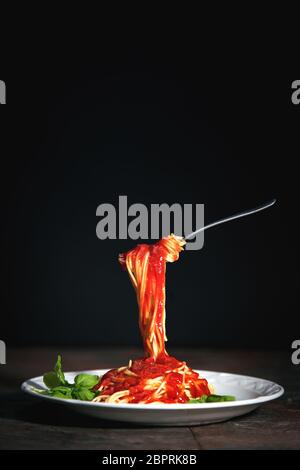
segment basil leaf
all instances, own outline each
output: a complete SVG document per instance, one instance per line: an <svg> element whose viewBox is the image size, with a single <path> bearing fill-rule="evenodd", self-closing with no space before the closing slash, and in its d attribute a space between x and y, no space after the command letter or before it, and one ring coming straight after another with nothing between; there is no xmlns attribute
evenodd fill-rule
<svg viewBox="0 0 300 470"><path fill-rule="evenodd" d="M92 391L86 388L76 388L72 390L72 397L83 401L92 401L96 394Z"/></svg>
<svg viewBox="0 0 300 470"><path fill-rule="evenodd" d="M97 375L85 374L80 374L76 376L74 380L77 387L81 387L90 389L94 387L98 382L99 381L99 377Z"/></svg>
<svg viewBox="0 0 300 470"><path fill-rule="evenodd" d="M36 393L47 395L51 394L50 393L50 390L40 389L34 387L30 387L32 388L30 389Z"/></svg>
<svg viewBox="0 0 300 470"><path fill-rule="evenodd" d="M55 363L54 372L55 372L57 376L60 381L60 383L64 385L68 384L68 383L65 378L64 374L62 370L61 356L59 355L58 354L56 365Z"/></svg>
<svg viewBox="0 0 300 470"><path fill-rule="evenodd" d="M197 403L205 403L207 399L207 395L202 395L200 398L196 399L190 399L188 403L190 404Z"/></svg>
<svg viewBox="0 0 300 470"><path fill-rule="evenodd" d="M59 386L54 388L53 388L49 391L50 395L55 397L60 398L71 399L72 397L72 391L71 387L63 386Z"/></svg>
<svg viewBox="0 0 300 470"><path fill-rule="evenodd" d="M217 402L234 401L235 399L235 397L234 396L224 395L215 395L213 394L207 397L207 402Z"/></svg>
<svg viewBox="0 0 300 470"><path fill-rule="evenodd" d="M218 395L212 394L208 396L207 395L203 395L200 397L196 399L190 399L188 403L188 404L207 403L220 402L231 401L235 401L235 397L234 396L226 395Z"/></svg>
<svg viewBox="0 0 300 470"><path fill-rule="evenodd" d="M50 389L51 389L60 385L61 385L61 382L59 378L56 373L57 372L52 371L52 372L45 373L43 376L43 381L46 386Z"/></svg>
<svg viewBox="0 0 300 470"><path fill-rule="evenodd" d="M78 374L74 380L74 384L68 383L63 372L61 356L59 354L53 371L45 373L43 377L44 382L48 389L44 391L40 392L49 396L67 399L75 399L87 401L91 401L99 392L90 390L99 382L99 378L97 375L87 374Z"/></svg>
<svg viewBox="0 0 300 470"><path fill-rule="evenodd" d="M73 397L70 395L66 395L66 394L59 391L55 391L55 392L50 394L50 396L57 398L65 399L68 400L66 399L70 399Z"/></svg>
<svg viewBox="0 0 300 470"><path fill-rule="evenodd" d="M225 395L223 397L224 401L234 401L236 400L235 396Z"/></svg>

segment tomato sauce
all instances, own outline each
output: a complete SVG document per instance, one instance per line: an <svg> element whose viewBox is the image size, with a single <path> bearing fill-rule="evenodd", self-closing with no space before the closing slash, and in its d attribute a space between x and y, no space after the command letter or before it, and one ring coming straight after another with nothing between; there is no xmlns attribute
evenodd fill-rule
<svg viewBox="0 0 300 470"><path fill-rule="evenodd" d="M100 386L104 387L104 395L111 395L116 392L126 390L129 392L128 399L128 403L138 403L142 401L146 403L150 403L158 399L154 395L155 389L146 390L145 388L148 379L153 379L164 376L166 387L163 396L158 400L165 403L185 403L190 399L185 392L185 387L188 387L192 398L197 398L203 395L210 395L210 391L208 385L207 380L199 377L198 373L188 368L184 375L175 370L187 365L171 356L161 356L155 360L151 357L134 360L131 366L125 369L121 368L121 370L115 369L110 370L102 377L101 382L95 387L96 391ZM135 375L128 375L128 371L132 372Z"/></svg>

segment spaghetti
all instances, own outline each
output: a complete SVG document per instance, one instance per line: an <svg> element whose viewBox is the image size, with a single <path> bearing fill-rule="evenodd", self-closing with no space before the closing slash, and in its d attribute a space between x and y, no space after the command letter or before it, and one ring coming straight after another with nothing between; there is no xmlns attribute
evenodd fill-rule
<svg viewBox="0 0 300 470"><path fill-rule="evenodd" d="M185 403L193 398L199 398L204 395L210 395L212 391L205 378L200 378L198 373L189 368L185 362L168 355L165 348L166 335L165 324L165 280L166 262L174 262L178 259L185 243L184 238L172 235L163 238L153 245L141 244L128 252L119 256L119 260L123 268L126 269L136 292L139 309L139 326L143 341L146 357L132 361L126 366L108 371L101 379L94 389L98 391L98 396L93 400L97 402L122 403Z"/></svg>

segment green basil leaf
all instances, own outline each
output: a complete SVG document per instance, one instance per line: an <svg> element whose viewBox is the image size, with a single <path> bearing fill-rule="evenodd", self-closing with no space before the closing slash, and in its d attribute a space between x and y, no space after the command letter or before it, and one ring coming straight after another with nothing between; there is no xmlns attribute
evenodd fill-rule
<svg viewBox="0 0 300 470"><path fill-rule="evenodd" d="M84 401L92 401L96 394L92 391L87 389L88 388L76 388L72 390L72 396L74 399L78 399Z"/></svg>
<svg viewBox="0 0 300 470"><path fill-rule="evenodd" d="M217 402L234 401L235 399L235 397L234 396L224 395L217 395L213 394L207 397L207 402Z"/></svg>
<svg viewBox="0 0 300 470"><path fill-rule="evenodd" d="M40 389L33 387L31 387L31 390L37 393L44 395L48 395L50 394L50 390Z"/></svg>
<svg viewBox="0 0 300 470"><path fill-rule="evenodd" d="M199 398L195 399L190 399L188 403L188 404L207 403L217 402L234 401L235 399L235 397L234 396L226 395L218 395L212 394L208 396L206 395L204 395Z"/></svg>
<svg viewBox="0 0 300 470"><path fill-rule="evenodd" d="M49 389L41 392L50 396L58 398L71 399L75 399L87 401L91 401L98 393L91 390L99 381L99 377L97 375L85 374L78 374L74 380L74 384L68 383L63 372L61 356L59 354L53 371L44 374L43 379L45 384Z"/></svg>
<svg viewBox="0 0 300 470"><path fill-rule="evenodd" d="M80 374L75 377L75 383L76 387L81 387L90 389L94 387L99 381L99 377L97 375L85 374Z"/></svg>
<svg viewBox="0 0 300 470"><path fill-rule="evenodd" d="M59 386L54 388L53 388L49 391L51 395L52 396L60 398L71 399L72 397L72 389L71 387L63 386Z"/></svg>
<svg viewBox="0 0 300 470"><path fill-rule="evenodd" d="M70 395L66 395L66 394L59 391L54 391L56 392L51 393L51 396L56 398L67 399L65 400L69 399L72 399L72 396Z"/></svg>
<svg viewBox="0 0 300 470"><path fill-rule="evenodd" d="M196 403L194 404L199 403L205 403L207 399L207 395L202 395L202 396L196 399L190 399L188 403L191 404Z"/></svg>
<svg viewBox="0 0 300 470"><path fill-rule="evenodd" d="M223 397L224 402L225 401L234 401L236 400L235 396L225 395Z"/></svg>
<svg viewBox="0 0 300 470"><path fill-rule="evenodd" d="M65 378L64 374L62 370L61 356L59 355L58 354L56 365L55 363L54 372L55 372L57 376L60 381L60 383L64 385L68 384L68 383Z"/></svg>
<svg viewBox="0 0 300 470"><path fill-rule="evenodd" d="M51 389L60 385L61 385L61 382L59 378L56 373L57 372L52 371L51 372L45 373L43 376L43 381L46 386L50 389Z"/></svg>

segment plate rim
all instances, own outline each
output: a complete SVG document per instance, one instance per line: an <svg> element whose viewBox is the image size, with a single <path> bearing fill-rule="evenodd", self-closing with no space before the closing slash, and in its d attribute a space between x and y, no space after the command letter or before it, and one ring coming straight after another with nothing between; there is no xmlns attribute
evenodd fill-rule
<svg viewBox="0 0 300 470"><path fill-rule="evenodd" d="M119 403L102 403L59 398L40 394L31 389L33 385L29 383L39 380L42 380L43 376L38 376L25 380L21 385L21 390L26 393L34 397L48 400L66 405L77 406L94 407L104 409L110 408L130 410L157 411L157 410L172 411L197 410L206 409L238 407L253 405L259 406L260 404L277 399L283 395L285 391L283 387L277 383L270 380L252 376L227 372L213 371L194 369L197 372L204 376L208 373L227 375L233 377L247 379L251 379L255 381L262 381L279 388L278 392L268 395L262 395L257 397L244 400L239 400L227 402L210 403L188 404L141 404ZM103 374L109 370L109 368L99 369L76 371L66 371L64 375L73 374L86 373Z"/></svg>

